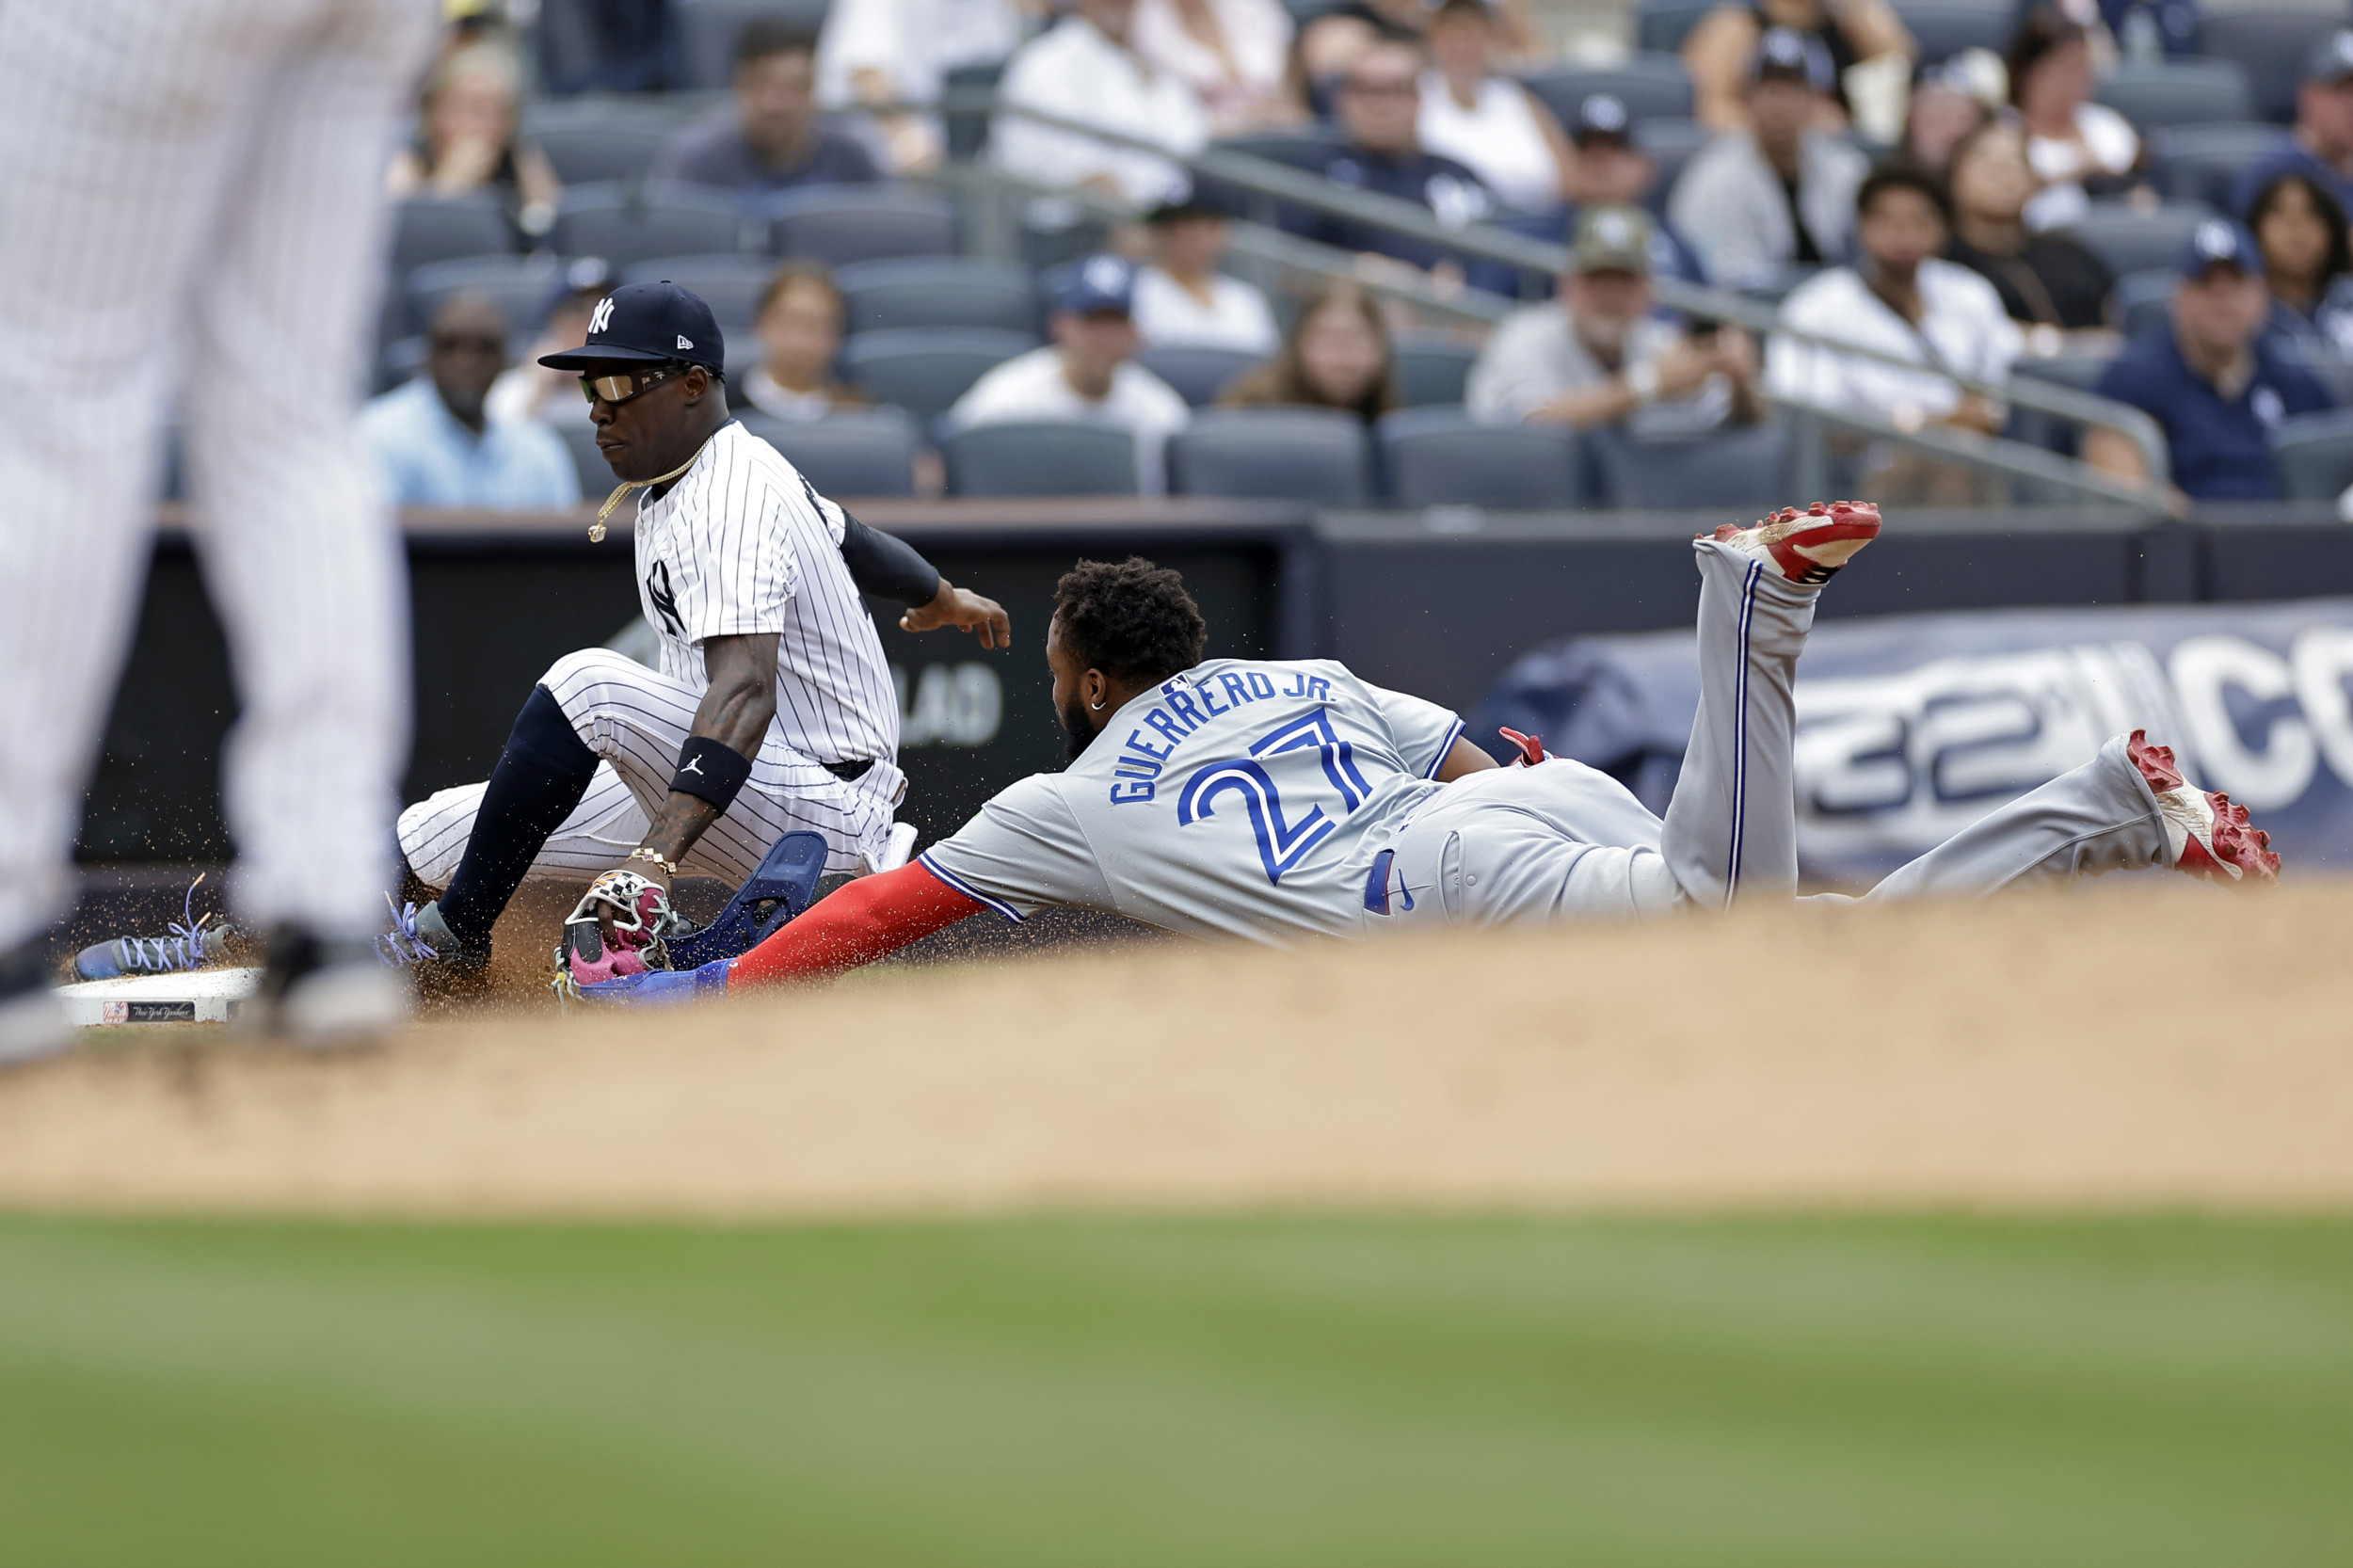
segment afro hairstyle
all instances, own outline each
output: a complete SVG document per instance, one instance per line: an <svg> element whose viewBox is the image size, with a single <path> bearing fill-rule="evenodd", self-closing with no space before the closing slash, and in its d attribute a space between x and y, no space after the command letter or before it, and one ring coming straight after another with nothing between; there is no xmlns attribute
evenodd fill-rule
<svg viewBox="0 0 2353 1568"><path fill-rule="evenodd" d="M1081 561L1056 583L1055 602L1063 644L1084 666L1098 669L1129 686L1159 683L1203 661L1208 629L1200 611L1177 572L1133 556L1121 563Z"/></svg>

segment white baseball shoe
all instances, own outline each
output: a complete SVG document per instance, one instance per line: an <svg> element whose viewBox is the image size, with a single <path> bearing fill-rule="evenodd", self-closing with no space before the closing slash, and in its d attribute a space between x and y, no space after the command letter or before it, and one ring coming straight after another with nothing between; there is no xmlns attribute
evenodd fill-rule
<svg viewBox="0 0 2353 1568"><path fill-rule="evenodd" d="M2136 730L2127 739L2127 755L2154 794L2164 825L2172 868L2198 878L2245 888L2277 885L2281 866L2281 856L2270 850L2268 834L2253 827L2247 808L2232 802L2226 793L2201 792L2188 785L2170 748L2148 744L2145 730Z"/></svg>
<svg viewBox="0 0 2353 1568"><path fill-rule="evenodd" d="M1880 535L1882 521L1874 504L1841 501L1830 504L1815 503L1805 512L1787 507L1754 524L1724 524L1707 537L1762 563L1769 569L1790 583L1812 586L1825 582Z"/></svg>

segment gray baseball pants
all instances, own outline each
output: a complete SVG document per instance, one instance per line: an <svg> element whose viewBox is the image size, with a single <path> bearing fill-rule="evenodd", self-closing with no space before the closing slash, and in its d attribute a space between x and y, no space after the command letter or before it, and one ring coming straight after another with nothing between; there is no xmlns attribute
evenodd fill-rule
<svg viewBox="0 0 2353 1568"><path fill-rule="evenodd" d="M1703 583L1698 616L1701 699L1679 779L1663 822L1609 776L1567 759L1473 775L1445 788L1401 827L1395 840L1390 920L1467 925L1663 914L1681 907L1725 908L1739 900L1793 898L1798 881L1793 763L1795 671L1819 588L1793 585L1737 552L1705 538L1694 543ZM1981 897L2013 886L2063 883L2081 876L2167 864L2168 843L2154 798L2117 738L2093 760L2008 804L1887 877L1865 898Z"/></svg>

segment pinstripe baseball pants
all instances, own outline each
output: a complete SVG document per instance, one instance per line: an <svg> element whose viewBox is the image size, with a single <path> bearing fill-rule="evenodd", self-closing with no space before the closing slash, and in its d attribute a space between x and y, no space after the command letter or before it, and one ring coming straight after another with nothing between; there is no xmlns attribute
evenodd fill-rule
<svg viewBox="0 0 2353 1568"><path fill-rule="evenodd" d="M243 708L224 760L223 805L241 856L232 892L244 922L302 921L328 936L364 936L379 921L398 773L409 738L407 587L399 545L352 423L384 256L383 170L392 126L432 33L430 0L72 0L0 5L0 362L22 377L0 456L0 948L27 939L66 907L81 796L145 577L166 403L182 367L196 546L229 639Z"/></svg>
<svg viewBox="0 0 2353 1568"><path fill-rule="evenodd" d="M582 884L617 864L641 841L651 816L664 799L703 693L612 649L595 648L565 656L543 678L583 743L600 759L588 792L534 858L529 876ZM686 854L680 870L738 884L749 876L776 838L791 830L824 834L829 846L827 872L853 872L880 862L904 777L889 761L881 761L856 781L844 781L789 747L772 727L743 792ZM400 813L398 832L402 854L422 882L445 888L462 855L486 787L477 783L440 792Z"/></svg>
<svg viewBox="0 0 2353 1568"><path fill-rule="evenodd" d="M1702 698L1676 787L1663 822L1609 776L1570 760L1476 774L1449 786L1399 832L1396 869L1417 902L1404 920L1478 925L1525 920L1648 916L1688 906L1720 909L1743 899L1792 897L1797 882L1792 695L1798 657L1810 629L1817 588L1795 586L1711 540L1695 541L1703 584L1697 622ZM1870 899L1984 895L2008 887L2164 864L2168 847L2154 799L2115 740L2091 762L1993 810L1973 826L1885 878Z"/></svg>

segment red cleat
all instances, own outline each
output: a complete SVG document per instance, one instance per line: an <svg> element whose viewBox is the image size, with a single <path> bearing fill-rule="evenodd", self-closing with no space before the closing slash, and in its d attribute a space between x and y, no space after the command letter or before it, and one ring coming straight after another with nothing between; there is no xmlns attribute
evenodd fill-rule
<svg viewBox="0 0 2353 1568"><path fill-rule="evenodd" d="M1712 538L1757 560L1787 581L1808 586L1825 582L1879 535L1882 522L1875 504L1842 501L1825 504L1817 502L1801 513L1792 506L1752 525L1726 524L1715 530Z"/></svg>
<svg viewBox="0 0 2353 1568"><path fill-rule="evenodd" d="M2127 755L2150 787L2159 808L2174 869L2198 878L2244 887L2277 885L2281 858L2270 850L2268 833L2253 828L2247 808L2230 801L2227 793L2200 792L2188 786L2170 748L2148 744L2145 730L2135 730L2127 740Z"/></svg>
<svg viewBox="0 0 2353 1568"><path fill-rule="evenodd" d="M1506 766L1531 767L1546 760L1546 754L1540 737L1522 733L1505 727L1499 727L1499 734L1517 748L1520 755Z"/></svg>

